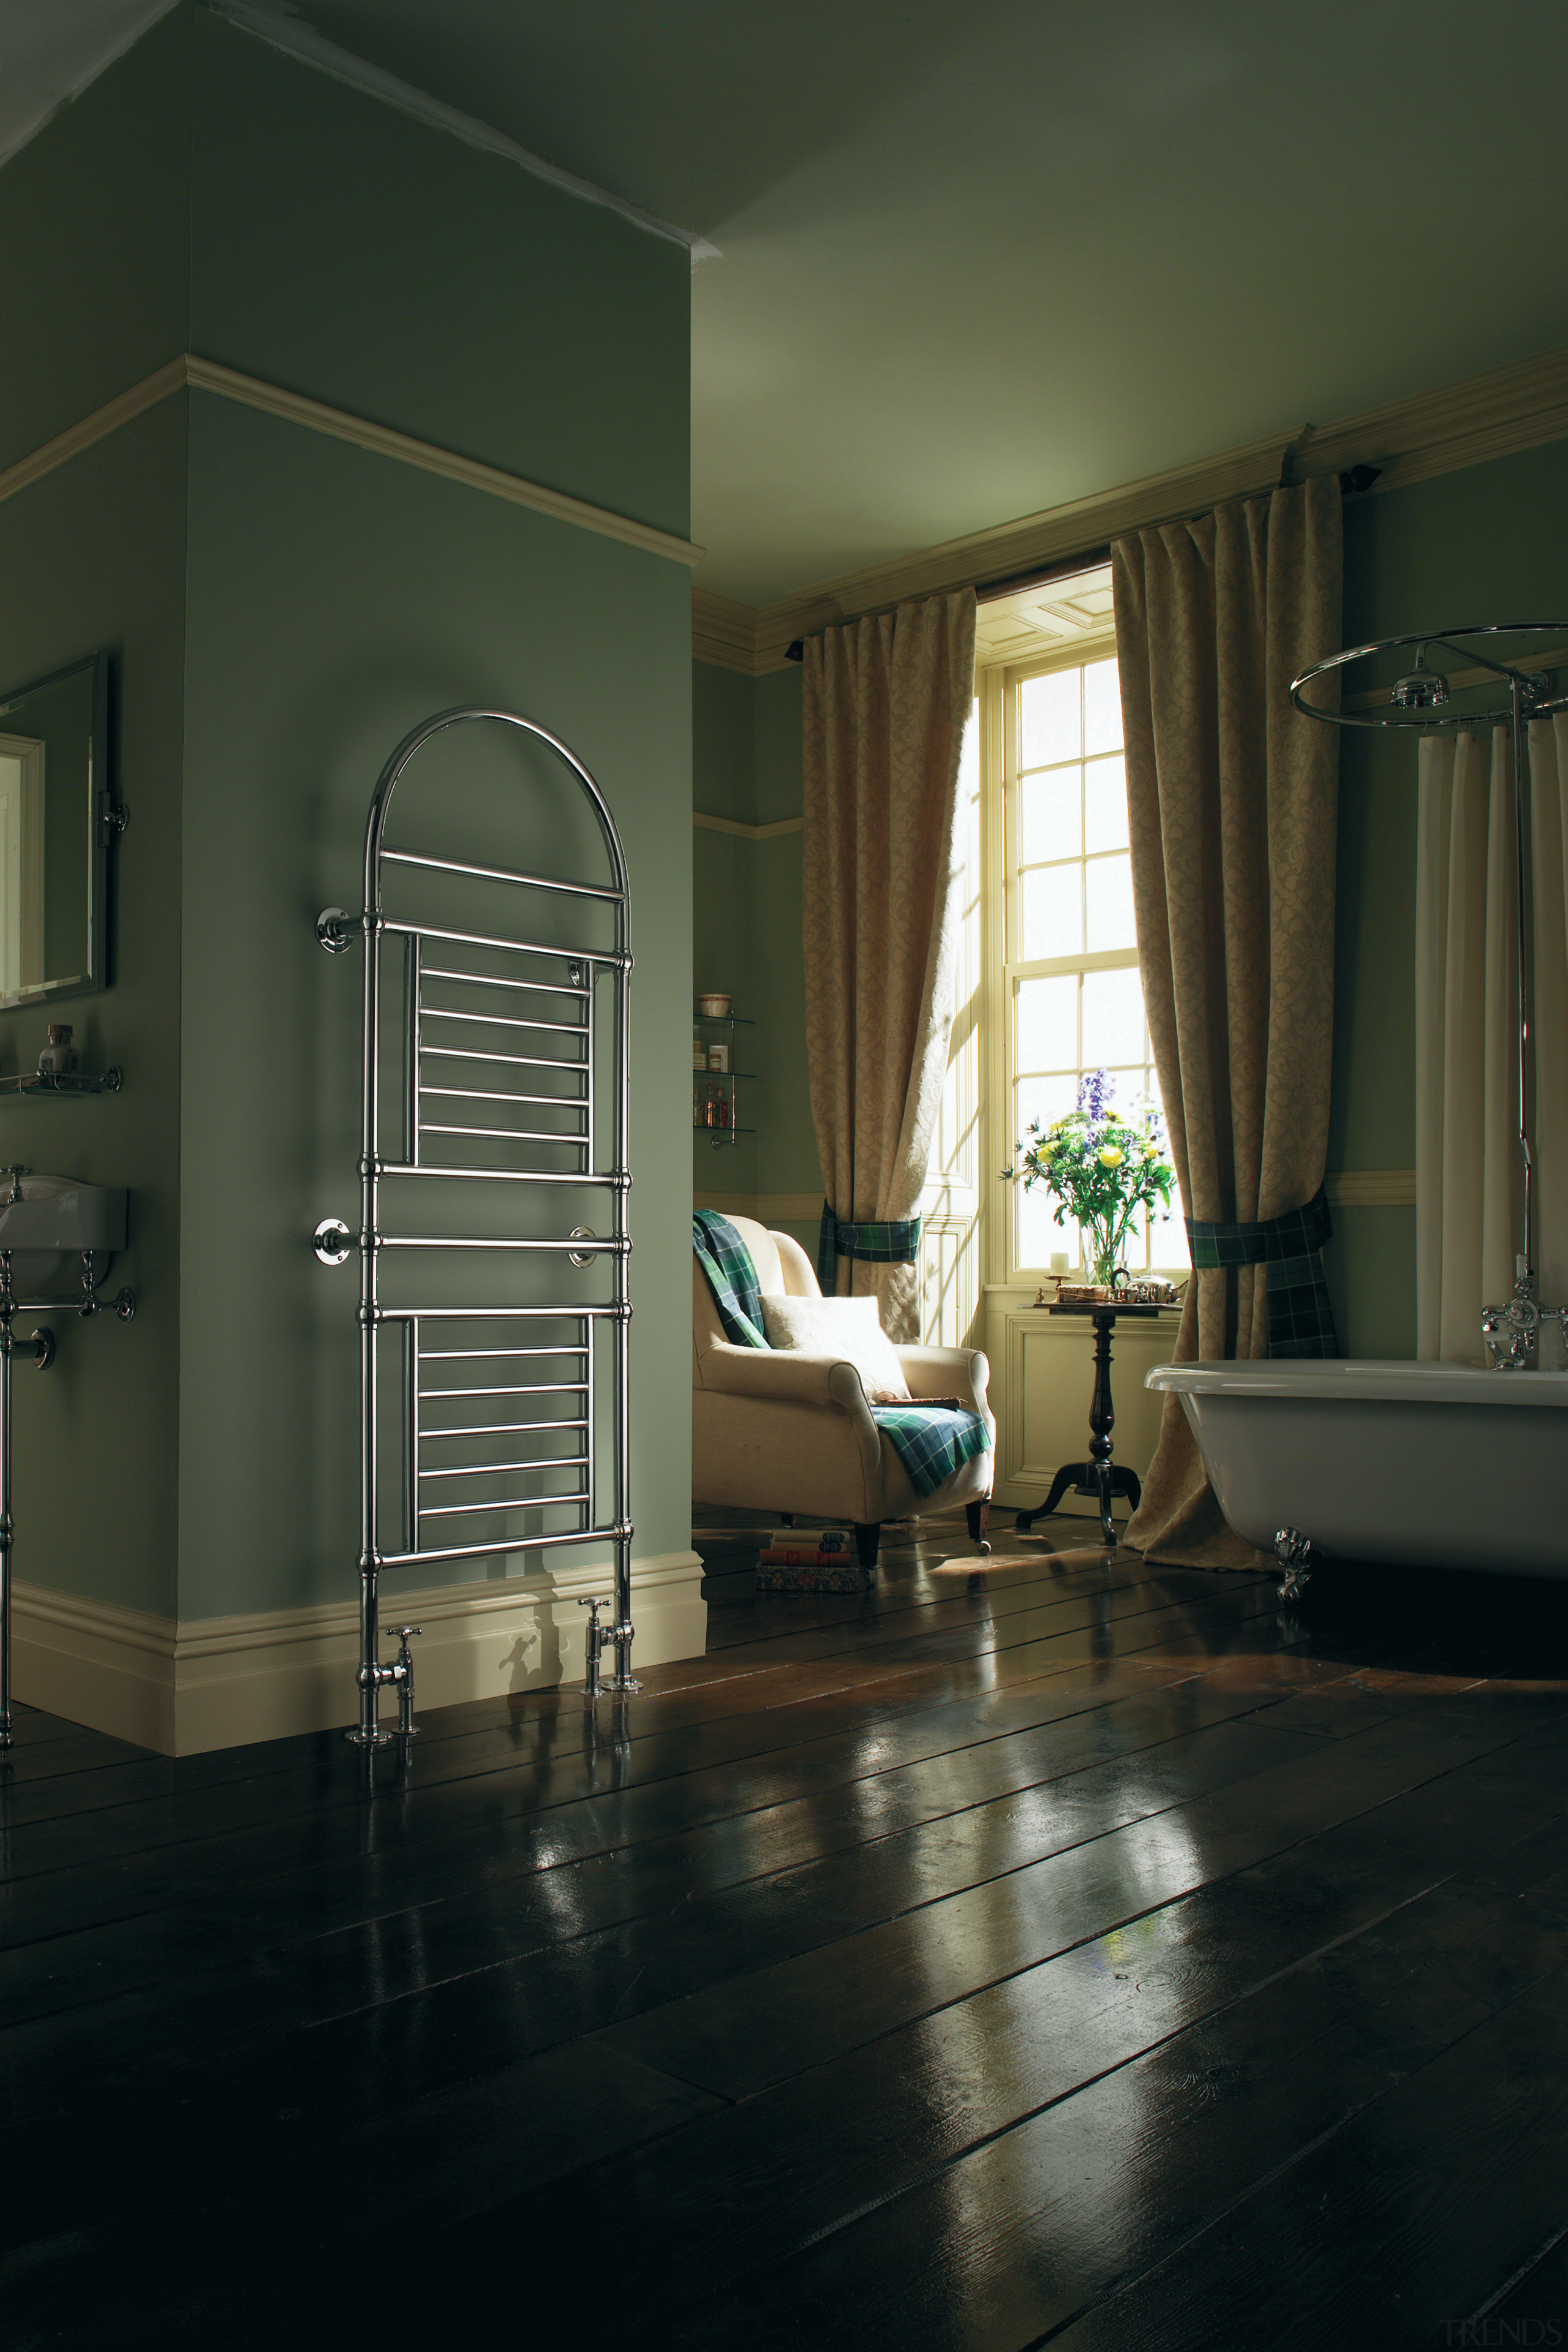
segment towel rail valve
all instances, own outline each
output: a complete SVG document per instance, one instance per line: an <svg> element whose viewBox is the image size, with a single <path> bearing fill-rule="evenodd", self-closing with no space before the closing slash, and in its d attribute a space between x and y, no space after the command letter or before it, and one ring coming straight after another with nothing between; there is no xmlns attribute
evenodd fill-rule
<svg viewBox="0 0 1568 2352"><path fill-rule="evenodd" d="M584 1696L592 1701L601 1696L605 1688L601 1673L601 1657L605 1643L614 1644L617 1653L617 1669L610 1686L619 1692L635 1692L641 1687L626 1672L634 1628L628 1620L602 1626L597 1613L601 1608L613 1608L613 1602L601 1597L580 1598L579 1604L591 1612L585 1636L585 1659Z"/></svg>
<svg viewBox="0 0 1568 2352"><path fill-rule="evenodd" d="M420 1636L423 1629L416 1624L383 1628L388 1637L399 1642L397 1656L392 1666L383 1669L385 1679L396 1685L399 1710L397 1736L405 1739L416 1736L417 1728L413 1720L414 1693L413 1658L409 1646L410 1638Z"/></svg>
<svg viewBox="0 0 1568 2352"><path fill-rule="evenodd" d="M601 1596L579 1599L579 1605L589 1610L590 1615L585 1633L585 1662L584 1697L595 1700L601 1694L601 1655L606 1630L599 1624L599 1609L611 1605Z"/></svg>

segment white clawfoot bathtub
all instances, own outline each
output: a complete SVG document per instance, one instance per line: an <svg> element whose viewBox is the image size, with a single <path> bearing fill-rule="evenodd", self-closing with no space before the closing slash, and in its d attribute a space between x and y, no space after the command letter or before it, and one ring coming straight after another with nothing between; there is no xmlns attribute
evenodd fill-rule
<svg viewBox="0 0 1568 2352"><path fill-rule="evenodd" d="M1568 1372L1487 1372L1457 1366L1404 1361L1283 1360L1169 1364L1150 1370L1145 1386L1179 1395L1225 1517L1236 1532L1268 1551L1281 1529L1297 1528L1325 1554L1351 1559L1568 1578Z"/></svg>

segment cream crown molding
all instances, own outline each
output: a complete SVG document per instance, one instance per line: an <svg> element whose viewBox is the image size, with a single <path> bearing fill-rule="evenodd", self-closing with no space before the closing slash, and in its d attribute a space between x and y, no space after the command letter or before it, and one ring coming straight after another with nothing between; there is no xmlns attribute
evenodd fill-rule
<svg viewBox="0 0 1568 2352"><path fill-rule="evenodd" d="M804 816L798 815L766 823L753 824L694 810L692 819L694 827L755 841L766 840L804 832Z"/></svg>
<svg viewBox="0 0 1568 2352"><path fill-rule="evenodd" d="M784 668L785 647L795 638L901 602L1012 576L1088 553L1123 533L1179 519L1221 501L1260 493L1288 479L1337 472L1363 463L1381 468L1373 496L1568 436L1568 348L1561 348L1320 427L1309 425L998 526L819 583L770 605L752 606L693 588L693 646L696 658L756 677Z"/></svg>
<svg viewBox="0 0 1568 2352"><path fill-rule="evenodd" d="M204 0L209 11L298 59L452 135L467 144L498 155L535 176L588 202L612 211L644 230L689 249L693 263L721 257L719 248L707 238L666 221L592 182L581 178L527 150L483 121L465 113L321 36L297 16L251 0Z"/></svg>
<svg viewBox="0 0 1568 2352"><path fill-rule="evenodd" d="M779 659L759 666L758 650L759 633L765 613L775 608L754 607L693 587L692 596L693 651L696 659L752 677L784 666L782 651Z"/></svg>
<svg viewBox="0 0 1568 2352"><path fill-rule="evenodd" d="M689 567L700 561L703 551L687 540L637 520L196 355L184 352L0 473L0 502L18 493L160 403L184 390L205 392L589 531Z"/></svg>

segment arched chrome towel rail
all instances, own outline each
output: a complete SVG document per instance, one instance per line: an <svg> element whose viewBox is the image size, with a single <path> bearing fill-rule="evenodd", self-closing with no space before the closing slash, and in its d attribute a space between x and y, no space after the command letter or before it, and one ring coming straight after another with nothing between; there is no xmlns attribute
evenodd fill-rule
<svg viewBox="0 0 1568 2352"><path fill-rule="evenodd" d="M316 919L316 938L330 954L364 944L360 1231L325 1218L312 1242L323 1265L342 1264L357 1247L361 1271L360 1653L358 1723L344 1736L366 1748L413 1736L413 1672L405 1627L395 1663L380 1658L379 1580L382 1570L600 1541L615 1548L614 1623L600 1633L594 1603L586 1691L637 1689L631 1676L628 1354L629 1294L629 889L621 837L594 777L561 740L517 712L473 705L440 712L414 729L395 750L377 783L365 825L363 912L329 908ZM562 761L594 810L612 871L609 887L385 847L384 835L395 790L410 760L438 733L473 720L517 728ZM614 947L566 947L520 936L387 917L382 905L383 871L389 864L601 905L613 913ZM612 1230L525 1238L495 1233L384 1232L383 1181L419 1176L509 1188L605 1188ZM567 1294L534 1304L385 1305L379 1295L383 1256L391 1249L461 1261L473 1253L536 1253L580 1271L602 1257L610 1264L611 1297L595 1304ZM401 1538L384 1542L382 1335L401 1330ZM401 1151L389 1158L383 1144L386 1045L395 1036L402 1079ZM612 1426L609 1517L600 1513L603 1465L596 1434L603 1395ZM402 944L401 1019L387 1018L385 950ZM613 990L609 1053L602 1053L595 1008L600 986ZM391 1686L400 1700L397 1731L378 1725L379 1694ZM444 1449L488 1438L485 1462L453 1461ZM575 1472L577 1484L565 1491L531 1490L536 1477ZM615 1674L600 1681L598 1636L615 1646ZM544 1528L545 1516L573 1516L575 1527ZM520 1419L487 1420L498 1399ZM429 1410L453 1406L458 1422L434 1420ZM524 1483L499 1495L489 1491L501 1477ZM521 1512L541 1524L512 1533ZM548 1451L513 1458L540 1438Z"/></svg>

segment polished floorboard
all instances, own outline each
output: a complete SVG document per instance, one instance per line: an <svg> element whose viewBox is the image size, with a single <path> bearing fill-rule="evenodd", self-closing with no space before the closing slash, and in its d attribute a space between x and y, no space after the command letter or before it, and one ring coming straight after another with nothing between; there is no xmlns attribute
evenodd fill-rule
<svg viewBox="0 0 1568 2352"><path fill-rule="evenodd" d="M755 1534L733 1513L700 1529L710 1611L707 1657L652 1670L629 1706L551 1691L426 1713L413 1757L365 1763L331 1734L172 1761L31 1710L0 1776L0 2350L553 2340L607 2347L1110 2352L1568 2342L1568 1619L1552 1591L1493 1580L1345 1571L1287 1612L1271 1579L1164 1570L1084 1546L1085 1523L1058 1517L977 1559L961 1527L890 1530L867 1596L754 1595Z"/></svg>

